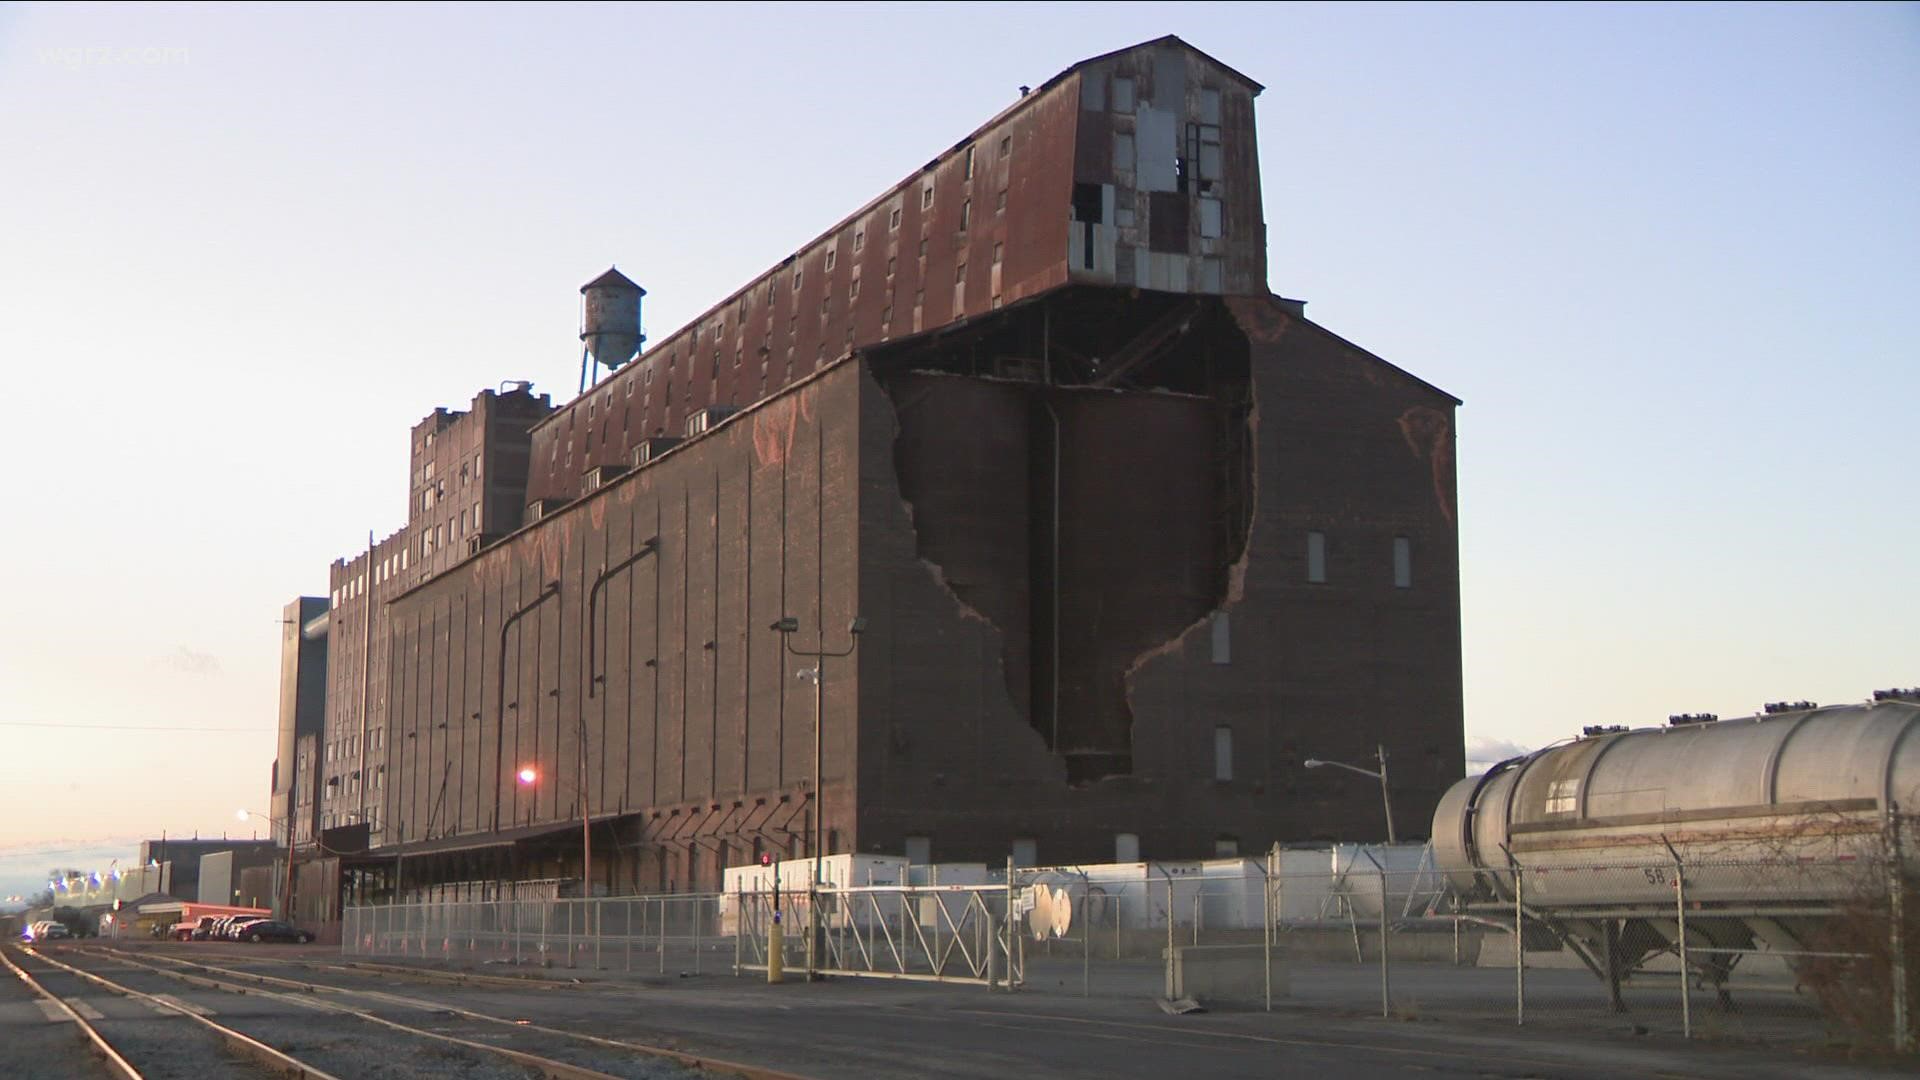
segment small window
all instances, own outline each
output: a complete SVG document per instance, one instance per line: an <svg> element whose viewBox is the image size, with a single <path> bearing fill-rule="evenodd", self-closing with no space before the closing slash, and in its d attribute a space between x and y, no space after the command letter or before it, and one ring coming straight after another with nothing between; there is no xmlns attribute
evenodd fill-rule
<svg viewBox="0 0 1920 1080"><path fill-rule="evenodd" d="M1313 531L1307 534L1306 555L1307 564L1306 573L1307 581L1311 583L1323 583L1327 582L1326 559L1326 545L1324 532Z"/></svg>
<svg viewBox="0 0 1920 1080"><path fill-rule="evenodd" d="M911 864L924 866L931 863L931 844L930 837L924 836L907 836L904 841L904 853L907 861Z"/></svg>
<svg viewBox="0 0 1920 1080"><path fill-rule="evenodd" d="M928 244L927 240L923 238L918 245L918 255L922 260L927 256L928 248Z"/></svg>
<svg viewBox="0 0 1920 1080"><path fill-rule="evenodd" d="M1393 581L1396 588L1410 588L1412 575L1410 538L1404 537L1395 537L1393 541Z"/></svg>
<svg viewBox="0 0 1920 1080"><path fill-rule="evenodd" d="M1203 198L1198 200L1199 212L1200 236L1204 238L1217 238L1222 235L1223 225L1221 199Z"/></svg>
<svg viewBox="0 0 1920 1080"><path fill-rule="evenodd" d="M1239 850L1237 838L1226 836L1216 838L1214 845L1214 858L1239 858Z"/></svg>
<svg viewBox="0 0 1920 1080"><path fill-rule="evenodd" d="M896 263L897 261L895 257L890 256L886 265L886 275L890 277L894 276L896 269Z"/></svg>
<svg viewBox="0 0 1920 1080"><path fill-rule="evenodd" d="M835 268L837 260L837 250L831 248L826 251L825 258L825 269L831 271Z"/></svg>
<svg viewBox="0 0 1920 1080"><path fill-rule="evenodd" d="M997 193L995 206L996 214L1004 213L1007 203L1007 191L1004 188Z"/></svg>
<svg viewBox="0 0 1920 1080"><path fill-rule="evenodd" d="M922 195L922 209L925 210L931 207L934 199L934 190L933 185L929 184L923 188Z"/></svg>
<svg viewBox="0 0 1920 1080"><path fill-rule="evenodd" d="M1130 78L1116 76L1112 80L1112 111L1118 113L1131 113L1135 111L1134 92L1134 81Z"/></svg>
<svg viewBox="0 0 1920 1080"><path fill-rule="evenodd" d="M1038 865L1037 848L1037 841L1032 838L1015 838L1012 847L1012 862L1015 867L1033 867Z"/></svg>
<svg viewBox="0 0 1920 1080"><path fill-rule="evenodd" d="M863 250L865 234L863 229L856 229L853 240L853 251L857 253Z"/></svg>
<svg viewBox="0 0 1920 1080"><path fill-rule="evenodd" d="M1120 863L1135 863L1140 861L1140 847L1138 834L1129 833L1116 833L1115 837L1114 850L1114 861Z"/></svg>
<svg viewBox="0 0 1920 1080"><path fill-rule="evenodd" d="M961 231L967 230L970 226L970 216L971 200L963 200L959 226Z"/></svg>
<svg viewBox="0 0 1920 1080"><path fill-rule="evenodd" d="M897 230L900 226L902 219L902 210L898 207L893 207L890 213L889 222L889 227L890 231Z"/></svg>
<svg viewBox="0 0 1920 1080"><path fill-rule="evenodd" d="M1114 134L1113 167L1118 172L1133 173L1136 168L1135 144L1133 134L1126 132L1118 132Z"/></svg>
<svg viewBox="0 0 1920 1080"><path fill-rule="evenodd" d="M1214 756L1213 779L1217 781L1231 781L1233 777L1233 736L1231 727L1223 725L1214 728Z"/></svg>
<svg viewBox="0 0 1920 1080"><path fill-rule="evenodd" d="M968 179L972 179L974 175L975 155L975 148L971 145L965 150L964 167L964 178Z"/></svg>
<svg viewBox="0 0 1920 1080"><path fill-rule="evenodd" d="M996 241L993 246L992 253L992 265L1000 265L1003 260L1003 243Z"/></svg>
<svg viewBox="0 0 1920 1080"><path fill-rule="evenodd" d="M1215 612L1211 619L1211 663L1223 665L1230 663L1230 622L1228 613L1224 611Z"/></svg>
<svg viewBox="0 0 1920 1080"><path fill-rule="evenodd" d="M957 265L955 279L956 283L964 283L967 272L967 264L963 262Z"/></svg>
<svg viewBox="0 0 1920 1080"><path fill-rule="evenodd" d="M791 289L795 292L799 292L802 286L803 270L800 268L796 268L793 276Z"/></svg>
<svg viewBox="0 0 1920 1080"><path fill-rule="evenodd" d="M1010 156L1011 148L1011 137L1010 136L1004 136L1000 139L998 149L1000 157L1004 158Z"/></svg>

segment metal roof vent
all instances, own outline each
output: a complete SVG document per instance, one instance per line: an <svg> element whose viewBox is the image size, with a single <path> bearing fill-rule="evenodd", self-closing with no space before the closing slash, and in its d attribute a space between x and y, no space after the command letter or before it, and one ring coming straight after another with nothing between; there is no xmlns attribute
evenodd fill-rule
<svg viewBox="0 0 1920 1080"><path fill-rule="evenodd" d="M1718 721L1718 715L1710 713L1671 714L1668 719L1669 726L1677 727L1711 723Z"/></svg>
<svg viewBox="0 0 1920 1080"><path fill-rule="evenodd" d="M1802 700L1791 702L1773 702L1763 705L1763 712L1767 715L1773 715L1810 710L1818 707L1816 702Z"/></svg>

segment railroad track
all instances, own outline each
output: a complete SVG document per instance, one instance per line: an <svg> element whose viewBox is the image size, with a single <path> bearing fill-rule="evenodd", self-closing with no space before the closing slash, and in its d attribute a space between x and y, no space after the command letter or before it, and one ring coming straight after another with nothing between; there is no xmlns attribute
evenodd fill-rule
<svg viewBox="0 0 1920 1080"><path fill-rule="evenodd" d="M503 1024L523 1032L588 1037L374 991L355 991L174 961L179 967L203 967L229 979L174 970L110 949L66 948L59 957L28 947L0 960L51 1009L76 1025L117 1080L156 1080L163 1077L189 1077L195 1080L247 1080L263 1076L345 1080L377 1071L387 1075L437 1075L436 1067L466 1076L481 1062L483 1075L548 1080L621 1080L634 1075L694 1077L701 1064L660 1048L647 1048L647 1069L622 1069L619 1062L598 1062L618 1072L380 1016L358 1002L432 1010L432 1015ZM188 998L131 986L132 972L150 984L153 976L235 995L247 1007L209 1008L206 994ZM131 972L112 978L72 962L84 958L109 960ZM192 1036L184 1038L177 1019L155 1028L160 1016L188 1020ZM316 1064L315 1057L344 1060L346 1064Z"/></svg>
<svg viewBox="0 0 1920 1080"><path fill-rule="evenodd" d="M136 953L104 946L68 947L67 952L109 959L119 964L202 988L295 1001L303 1007L351 1016L383 1028L501 1055L554 1080L584 1080L632 1075L661 1076L663 1065L687 1077L735 1076L745 1080L807 1080L794 1074L691 1054L670 1047L591 1034L535 1023L524 1018L497 1016L445 1002L394 993L270 975L152 953ZM484 1041L504 1028L517 1040L576 1046L581 1054L619 1072L602 1072L583 1065ZM468 1027L467 1036L416 1027L373 1012L375 1008L410 1012L426 1011L444 1028L452 1020ZM553 989L521 980L498 979L521 990ZM622 1061L644 1066L631 1072L620 1068Z"/></svg>
<svg viewBox="0 0 1920 1080"><path fill-rule="evenodd" d="M213 1045L253 1064L252 1075L288 1076L324 1080L339 1080L331 1075L214 1020L184 1003L137 991L41 955L34 949L20 949L18 957L6 955L10 948L0 953L0 962L33 993L77 1028L103 1060L109 1074L122 1080L146 1080L146 1074L134 1063L157 1053L157 1045L165 1042L171 1059L199 1059L203 1070L207 1064L202 1051ZM137 1021L124 1017L112 1018L74 992L61 993L60 979L51 976L64 976L83 985L90 983L145 1006L160 1015L177 1015L193 1022L210 1038L183 1041L171 1032L161 1039L132 1037L129 1033ZM117 1039L109 1039L101 1030L102 1025L115 1031Z"/></svg>

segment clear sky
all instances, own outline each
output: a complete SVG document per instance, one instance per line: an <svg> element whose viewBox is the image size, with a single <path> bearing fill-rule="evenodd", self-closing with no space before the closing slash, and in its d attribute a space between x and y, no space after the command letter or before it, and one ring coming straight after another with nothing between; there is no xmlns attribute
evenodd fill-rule
<svg viewBox="0 0 1920 1080"><path fill-rule="evenodd" d="M514 377L566 396L577 378L577 287L615 262L650 289L646 320L657 339L1075 60L1172 32L1267 84L1258 104L1272 285L1329 327L1461 397L1459 452L1468 736L1476 748L1542 745L1593 723L1656 723L1675 710L1740 714L1769 699L1857 700L1879 686L1919 684L1915 410L1920 368L1920 10L1911 5L1705 6L1049 5L321 8L11 6L0 9L0 356L13 402L0 433L9 484L1 518L0 847L237 829L235 807L264 807L273 752L280 607L297 593L325 593L327 563L404 520L407 430L422 414Z"/></svg>

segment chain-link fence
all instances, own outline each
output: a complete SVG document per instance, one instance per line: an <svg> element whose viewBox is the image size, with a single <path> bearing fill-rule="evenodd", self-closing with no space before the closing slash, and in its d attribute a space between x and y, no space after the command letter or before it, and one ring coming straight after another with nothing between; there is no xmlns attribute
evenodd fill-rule
<svg viewBox="0 0 1920 1080"><path fill-rule="evenodd" d="M352 956L409 958L473 964L528 964L616 971L716 973L731 971L736 958L732 929L721 927L722 903L719 894L673 894L585 899L505 899L493 901L412 903L347 908L343 915L342 952Z"/></svg>
<svg viewBox="0 0 1920 1080"><path fill-rule="evenodd" d="M1227 1009L1307 1008L1404 1018L1433 1018L1752 1040L1911 1046L1920 980L1920 884L1900 860L1866 855L1682 862L1678 857L1630 862L1532 858L1523 867L1436 868L1426 847L1349 847L1271 851L1266 858L1017 869L992 873L988 884L829 886L773 892L402 904L347 909L343 937L349 955L666 973L762 974L770 965L776 908L784 935L778 951L787 972L955 982L1039 992L1150 998Z"/></svg>
<svg viewBox="0 0 1920 1080"><path fill-rule="evenodd" d="M1418 847L1276 851L1266 859L1025 869L1015 872L1017 911L1023 913L1028 988L1095 995L1148 996L1225 1008L1318 1008L1405 1018L1446 1018L1771 1041L1888 1044L1914 1027L1910 1001L1920 989L1915 882L1894 860L1864 858L1612 863L1567 861L1494 871L1438 869Z"/></svg>

